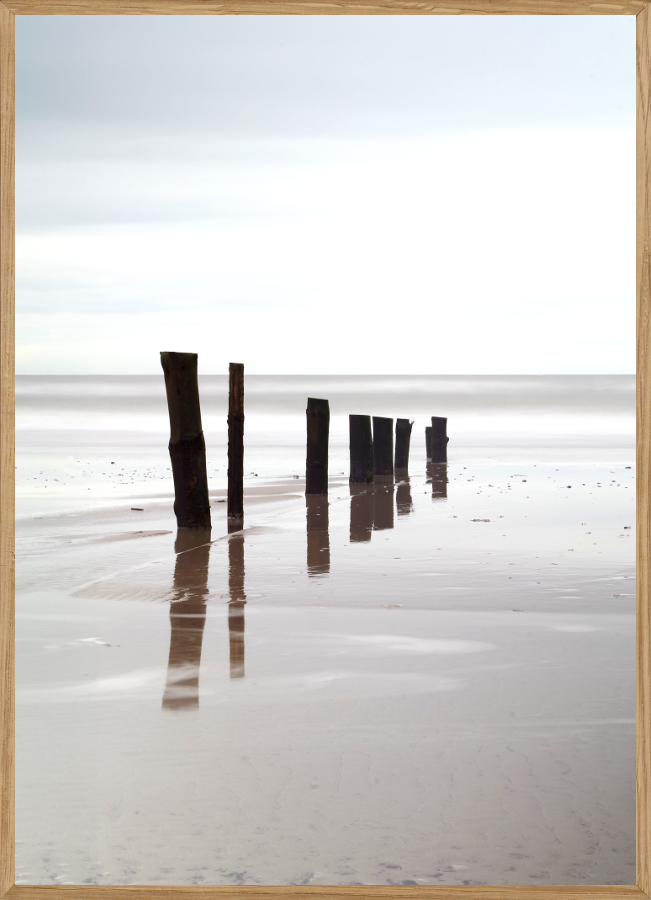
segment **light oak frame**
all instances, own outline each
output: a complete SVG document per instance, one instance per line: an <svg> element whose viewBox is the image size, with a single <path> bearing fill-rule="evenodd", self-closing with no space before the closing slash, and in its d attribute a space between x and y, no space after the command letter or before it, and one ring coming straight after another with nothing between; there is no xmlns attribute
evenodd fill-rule
<svg viewBox="0 0 651 900"><path fill-rule="evenodd" d="M7 0L0 2L0 896L13 900L138 900L152 897L156 900L230 900L249 897L253 900L318 900L367 900L418 900L589 900L640 900L651 896L651 596L650 587L651 501L651 4L641 0L610 2L591 0L466 0L461 7L445 0ZM14 279L14 123L15 15L96 15L200 14L423 15L439 14L554 15L635 15L637 19L636 66L637 92L637 230L636 277L637 310L637 670L636 884L627 886L201 886L15 886L14 787L14 670L15 610L14 475L15 467L14 416L15 302Z"/></svg>

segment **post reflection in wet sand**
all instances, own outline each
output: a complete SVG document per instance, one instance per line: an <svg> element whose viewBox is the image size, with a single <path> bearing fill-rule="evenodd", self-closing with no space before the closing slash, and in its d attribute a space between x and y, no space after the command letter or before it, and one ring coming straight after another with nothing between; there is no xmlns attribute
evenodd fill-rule
<svg viewBox="0 0 651 900"><path fill-rule="evenodd" d="M351 500L350 515L350 542L366 542L371 540L374 518L375 502L373 484L364 485L351 483L349 487Z"/></svg>
<svg viewBox="0 0 651 900"><path fill-rule="evenodd" d="M394 483L375 483L375 509L373 530L376 531L390 529L394 529Z"/></svg>
<svg viewBox="0 0 651 900"><path fill-rule="evenodd" d="M431 483L432 487L432 499L447 499L447 490L448 478L447 473L448 467L446 463L427 463L427 483Z"/></svg>
<svg viewBox="0 0 651 900"><path fill-rule="evenodd" d="M200 529L178 529L175 545L176 559L173 586L175 596L170 605L171 638L166 685L162 701L163 709L175 710L197 708L199 704L198 689L203 633L205 625L211 531Z"/></svg>
<svg viewBox="0 0 651 900"><path fill-rule="evenodd" d="M398 516L410 515L413 511L413 504L410 486L410 481L408 477L403 477L396 487L396 498L397 512Z"/></svg>
<svg viewBox="0 0 651 900"><path fill-rule="evenodd" d="M330 557L328 503L327 495L306 495L307 549L307 568L309 577L329 574L330 568Z"/></svg>
<svg viewBox="0 0 651 900"><path fill-rule="evenodd" d="M245 572L244 557L244 533L231 535L228 542L229 564L229 599L228 618L230 657L230 679L245 677L245 649L244 638L245 626L244 607L246 603L246 595L244 589Z"/></svg>

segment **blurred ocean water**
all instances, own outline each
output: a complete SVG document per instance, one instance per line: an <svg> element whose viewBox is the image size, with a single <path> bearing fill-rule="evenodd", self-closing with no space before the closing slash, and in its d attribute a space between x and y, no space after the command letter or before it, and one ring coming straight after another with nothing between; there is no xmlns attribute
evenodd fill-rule
<svg viewBox="0 0 651 900"><path fill-rule="evenodd" d="M328 398L331 411L330 474L348 474L348 414L353 413L411 418L414 422L411 444L411 465L425 466L424 430L432 415L448 416L449 461L488 459L590 462L630 462L635 440L635 379L633 375L554 376L251 376L245 380L245 476L276 479L305 473L305 409L308 396ZM111 502L125 496L145 496L171 490L167 446L169 431L163 376L18 376L16 393L18 514L53 510L59 504ZM223 489L226 477L226 424L228 393L227 376L200 376L200 393L211 488ZM125 477L117 479L111 461L122 468Z"/></svg>
<svg viewBox="0 0 651 900"><path fill-rule="evenodd" d="M246 376L246 410L253 424L268 416L279 423L296 419L295 427L302 427L307 396L325 397L330 401L331 413L338 429L349 412L428 419L432 415L447 415L456 433L467 438L478 431L513 436L547 432L551 424L556 435L579 440L583 435L630 436L634 430L635 402L635 379L634 375L519 376ZM158 376L18 376L16 392L19 431L57 430L121 430L144 434L165 431L168 424L162 373ZM225 431L228 397L228 376L200 376L200 390L205 431Z"/></svg>

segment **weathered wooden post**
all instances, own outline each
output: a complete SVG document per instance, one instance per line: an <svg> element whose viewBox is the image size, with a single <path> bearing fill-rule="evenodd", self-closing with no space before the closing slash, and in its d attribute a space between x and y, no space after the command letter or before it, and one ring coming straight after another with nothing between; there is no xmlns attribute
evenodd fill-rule
<svg viewBox="0 0 651 900"><path fill-rule="evenodd" d="M349 482L355 484L372 483L374 478L374 452L371 425L371 417L366 415L349 415L350 478Z"/></svg>
<svg viewBox="0 0 651 900"><path fill-rule="evenodd" d="M161 352L161 363L164 372L171 431L169 445L175 493L174 510L179 528L210 529L211 523L207 475L205 444L202 428L197 376L198 356L194 353Z"/></svg>
<svg viewBox="0 0 651 900"><path fill-rule="evenodd" d="M433 463L447 463L447 444L449 439L446 435L447 421L446 417L432 417L431 459Z"/></svg>
<svg viewBox="0 0 651 900"><path fill-rule="evenodd" d="M306 483L306 495L315 494L324 495L328 494L328 452L329 430L329 404L327 400L321 399L308 398L306 411L307 421Z"/></svg>
<svg viewBox="0 0 651 900"><path fill-rule="evenodd" d="M395 475L406 476L408 473L408 466L411 432L413 424L409 419L396 418L395 435Z"/></svg>
<svg viewBox="0 0 651 900"><path fill-rule="evenodd" d="M373 416L373 425L374 463L374 481L393 481L393 419L384 417L377 417Z"/></svg>
<svg viewBox="0 0 651 900"><path fill-rule="evenodd" d="M228 425L228 484L227 505L228 531L242 530L244 513L243 506L243 470L244 448L244 365L237 363L229 363L229 400Z"/></svg>
<svg viewBox="0 0 651 900"><path fill-rule="evenodd" d="M426 448L426 460L431 462L432 456L432 426L427 426L425 430Z"/></svg>

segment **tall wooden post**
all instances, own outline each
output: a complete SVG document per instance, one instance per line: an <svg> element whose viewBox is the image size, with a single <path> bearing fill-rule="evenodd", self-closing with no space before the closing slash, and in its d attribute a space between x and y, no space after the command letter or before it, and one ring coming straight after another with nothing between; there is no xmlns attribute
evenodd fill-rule
<svg viewBox="0 0 651 900"><path fill-rule="evenodd" d="M431 462L432 456L432 426L427 426L425 430L426 448L426 460Z"/></svg>
<svg viewBox="0 0 651 900"><path fill-rule="evenodd" d="M228 496L227 503L228 531L243 529L243 473L244 437L244 365L237 363L229 363L229 400L228 425Z"/></svg>
<svg viewBox="0 0 651 900"><path fill-rule="evenodd" d="M372 483L374 478L374 454L371 424L371 417L366 415L349 415L350 483Z"/></svg>
<svg viewBox="0 0 651 900"><path fill-rule="evenodd" d="M317 494L324 495L328 493L328 452L329 430L329 404L327 400L321 399L308 398L306 411L307 423L306 481L306 495Z"/></svg>
<svg viewBox="0 0 651 900"><path fill-rule="evenodd" d="M408 474L408 466L411 432L413 424L409 419L398 418L396 421L395 432L395 473L404 476Z"/></svg>
<svg viewBox="0 0 651 900"><path fill-rule="evenodd" d="M211 523L204 437L202 430L197 374L198 360L197 354L189 353L161 352L161 363L164 372L171 431L169 445L175 492L174 510L179 528L210 529Z"/></svg>
<svg viewBox="0 0 651 900"><path fill-rule="evenodd" d="M384 417L377 417L373 416L373 425L374 463L374 481L393 481L393 419Z"/></svg>
<svg viewBox="0 0 651 900"><path fill-rule="evenodd" d="M446 435L447 422L447 418L441 417L432 417L431 459L433 463L447 463L447 444L449 439Z"/></svg>

